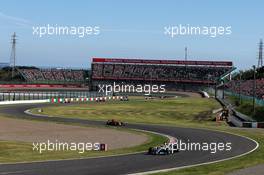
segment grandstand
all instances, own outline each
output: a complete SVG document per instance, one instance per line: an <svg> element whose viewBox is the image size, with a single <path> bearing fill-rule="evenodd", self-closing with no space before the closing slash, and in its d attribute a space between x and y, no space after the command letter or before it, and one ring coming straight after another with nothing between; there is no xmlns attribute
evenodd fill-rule
<svg viewBox="0 0 264 175"><path fill-rule="evenodd" d="M95 86L100 83L106 82L119 81L133 83L145 83L149 82L154 83L164 83L170 86L177 84L183 85L184 84L193 86L193 87L201 85L215 84L219 80L221 76L231 72L233 69L233 63L226 61L193 61L171 60L153 60L131 59L119 59L97 58L93 58L92 63L92 76L91 76L93 85Z"/></svg>
<svg viewBox="0 0 264 175"><path fill-rule="evenodd" d="M19 71L25 79L25 80L30 82L34 81L39 82L43 81L56 82L84 82L85 80L84 71L82 70L63 69L47 69L29 68L25 68L23 69L18 69Z"/></svg>
<svg viewBox="0 0 264 175"><path fill-rule="evenodd" d="M89 89L89 80L90 72L89 70L75 69L70 69L54 68L44 69L35 67L23 66L17 66L15 70L15 76L11 77L11 67L6 67L0 70L0 90L17 89L28 89L32 90L43 89L43 90L47 89L51 90L52 89L79 89L81 88L86 90Z"/></svg>
<svg viewBox="0 0 264 175"><path fill-rule="evenodd" d="M26 88L29 87L46 87L46 85L53 85L49 87L53 89L55 84L59 88L63 87L95 87L99 84L106 83L121 82L133 84L166 84L167 90L199 90L199 88L204 88L205 86L214 85L218 82L223 75L227 75L234 70L233 63L228 61L193 61L171 60L154 60L132 59L119 59L97 58L92 58L91 71L84 70L53 68L45 69L41 68L24 66L16 67L16 74L17 79L6 81L8 79L6 78L2 80L3 88L13 87L14 84L21 85ZM10 71L7 69L2 72L7 75L1 77L8 77ZM90 90L95 90L94 88Z"/></svg>

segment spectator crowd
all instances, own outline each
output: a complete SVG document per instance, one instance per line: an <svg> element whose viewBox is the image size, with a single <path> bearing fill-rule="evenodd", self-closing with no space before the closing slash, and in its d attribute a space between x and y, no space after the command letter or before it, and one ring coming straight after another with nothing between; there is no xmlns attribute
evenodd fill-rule
<svg viewBox="0 0 264 175"><path fill-rule="evenodd" d="M254 76L254 70L252 69L247 69L249 70L241 71L234 76L232 81L228 82L225 86L229 89L227 90L234 92L238 94L240 93L244 95L251 96L253 96ZM264 100L264 66L262 67L260 67L255 70L256 84L255 93L257 98L262 99Z"/></svg>
<svg viewBox="0 0 264 175"><path fill-rule="evenodd" d="M33 68L35 69L20 69L20 71L23 77L28 81L57 81L64 82L70 81L68 82L79 81L84 81L84 72L81 70L63 69L39 69Z"/></svg>
<svg viewBox="0 0 264 175"><path fill-rule="evenodd" d="M226 85L228 89L229 90L238 94L240 93L247 96L253 96L253 92L254 80L233 80L235 81L231 81L228 83ZM255 91L256 97L260 99L264 99L264 78L260 79L257 79L256 82L256 87Z"/></svg>
<svg viewBox="0 0 264 175"><path fill-rule="evenodd" d="M92 68L92 79L117 79L127 80L131 79L136 80L146 80L169 81L185 80L192 81L214 81L216 80L226 73L231 70L231 67L203 66L198 66L180 65L174 66L176 65L166 65L144 64L146 65L138 64L114 64L116 63L110 64L103 64L93 63Z"/></svg>

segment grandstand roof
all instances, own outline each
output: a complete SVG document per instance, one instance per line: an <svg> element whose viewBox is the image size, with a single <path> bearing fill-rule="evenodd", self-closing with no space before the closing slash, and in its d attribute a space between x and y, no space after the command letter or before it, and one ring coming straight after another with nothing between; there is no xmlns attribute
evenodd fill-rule
<svg viewBox="0 0 264 175"><path fill-rule="evenodd" d="M229 61L198 61L186 60L188 61L182 60L158 60L140 59L132 59L114 58L93 58L92 62L95 63L116 63L131 64L129 63L138 64L163 64L182 65L196 65L215 66L226 66L230 67L233 66L233 62Z"/></svg>

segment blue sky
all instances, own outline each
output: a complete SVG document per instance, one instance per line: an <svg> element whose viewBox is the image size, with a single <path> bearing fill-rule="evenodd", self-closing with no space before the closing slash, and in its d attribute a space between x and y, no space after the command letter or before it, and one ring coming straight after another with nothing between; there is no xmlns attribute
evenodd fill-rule
<svg viewBox="0 0 264 175"><path fill-rule="evenodd" d="M34 1L8 0L0 2L0 62L8 62L11 48L10 39L12 33L16 32L18 36L17 53L17 61L19 65L51 66L72 67L81 67L85 68L90 66L91 57L145 58L152 59L184 59L184 47L187 46L189 53L188 58L192 60L229 60L233 61L236 67L245 69L257 63L257 52L259 39L264 37L263 9L264 5L264 1L254 1L224 0L220 1L202 0L201 1L193 0L180 1L174 0L125 0L91 0L67 1L63 0L53 1L49 0L43 1ZM80 38L73 36L53 36L40 38L36 36L32 35L32 26L47 25L46 24L64 26L99 26L101 33L97 36L89 36L84 38ZM172 38L164 35L164 27L169 26L180 25L178 24L196 26L232 26L232 35L211 38L206 36L183 36Z"/></svg>

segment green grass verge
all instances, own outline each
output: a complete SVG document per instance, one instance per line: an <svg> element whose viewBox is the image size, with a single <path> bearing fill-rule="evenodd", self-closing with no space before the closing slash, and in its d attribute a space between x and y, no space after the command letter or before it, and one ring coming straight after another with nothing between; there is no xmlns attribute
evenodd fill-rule
<svg viewBox="0 0 264 175"><path fill-rule="evenodd" d="M100 103L102 104L93 103L83 104L75 106L60 106L44 108L44 114L56 116L60 116L77 118L99 120L104 120L112 118L118 119L123 121L139 123L162 124L183 127L199 128L222 131L249 137L257 141L260 145L259 149L248 155L238 158L218 163L173 171L165 173L160 173L158 174L177 175L222 175L235 170L264 163L264 130L260 129L252 129L232 128L223 122L220 124L212 121L213 116L211 113L212 110L221 107L214 99L188 98L179 98L177 99L155 100L151 101L133 100L121 103L120 102ZM31 111L35 112L38 110L34 109Z"/></svg>
<svg viewBox="0 0 264 175"><path fill-rule="evenodd" d="M40 114L45 114L51 116L60 116L72 118L76 118L96 120L101 120L105 121L109 119L115 119L120 120L125 122L142 123L165 124L191 123L196 122L211 122L213 118L212 114L212 110L220 107L219 103L213 99L191 98L173 98L175 99L153 100L148 100L148 101L136 99L128 102L116 102L96 103L94 102L90 103L67 106L54 106L43 108L43 112ZM38 109L31 109L31 112L38 113Z"/></svg>

